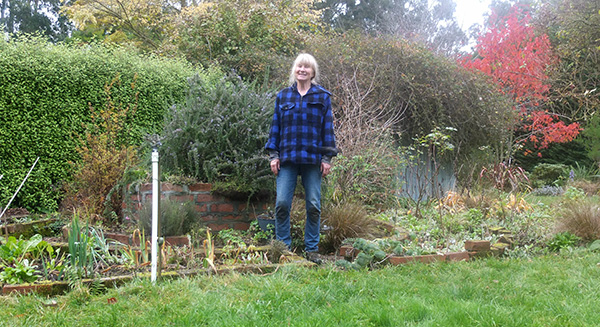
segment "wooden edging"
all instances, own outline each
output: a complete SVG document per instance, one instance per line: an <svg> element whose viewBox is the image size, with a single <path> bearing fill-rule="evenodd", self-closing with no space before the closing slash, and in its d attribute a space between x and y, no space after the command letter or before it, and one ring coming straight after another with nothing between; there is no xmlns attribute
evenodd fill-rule
<svg viewBox="0 0 600 327"><path fill-rule="evenodd" d="M232 273L246 273L263 274L275 272L283 266L312 267L317 266L315 264L296 256L292 256L287 263L279 264L259 264L249 265L227 266L218 267L216 271L210 268L194 270L166 271L161 273L161 279L173 279L185 277L189 277L203 274L208 275L216 274L221 275ZM42 295L51 296L63 294L69 291L69 282L63 281L58 281L54 282L48 282L20 284L11 285L7 284L2 287L2 295L35 293ZM90 285L93 283L99 283L106 288L115 288L123 285L137 278L150 278L150 273L140 273L136 275L115 276L97 279L82 279L83 285Z"/></svg>

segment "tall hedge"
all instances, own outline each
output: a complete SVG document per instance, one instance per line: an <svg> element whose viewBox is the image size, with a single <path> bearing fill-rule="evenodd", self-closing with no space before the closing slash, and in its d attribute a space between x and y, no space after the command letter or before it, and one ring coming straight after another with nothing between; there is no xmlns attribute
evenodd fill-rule
<svg viewBox="0 0 600 327"><path fill-rule="evenodd" d="M101 108L106 104L107 97L105 86L116 80L110 90L112 101L117 105L137 107L134 116L127 118L131 127L124 141L130 144L139 143L146 132L158 132L162 128L164 113L169 106L182 100L186 94L188 77L194 74L194 68L185 62L138 55L135 51L122 48L99 45L80 46L63 44L53 44L34 37L22 37L14 39L0 41L0 172L4 176L0 181L0 206L5 206L22 181L37 156L41 157L38 164L10 207L24 207L31 211L56 210L61 196L60 185L69 179L72 173L70 163L78 160L76 155L77 135L81 135L85 124L90 124L90 107Z"/></svg>

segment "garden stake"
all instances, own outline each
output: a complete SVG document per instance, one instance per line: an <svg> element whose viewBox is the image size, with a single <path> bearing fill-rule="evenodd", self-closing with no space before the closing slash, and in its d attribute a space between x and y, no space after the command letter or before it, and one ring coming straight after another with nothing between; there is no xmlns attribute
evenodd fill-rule
<svg viewBox="0 0 600 327"><path fill-rule="evenodd" d="M0 215L0 223L2 218L2 217L20 190L24 184L26 180L27 180L38 161L39 159L39 157L37 157L37 158L32 166L24 179L4 209ZM8 229L6 229L6 235L8 238ZM1 180L1 176L0 178Z"/></svg>
<svg viewBox="0 0 600 327"><path fill-rule="evenodd" d="M157 278L157 269L160 276L160 262L158 262L158 257L159 245L158 245L160 218L160 179L159 154L156 145L153 149L151 158L152 160L152 225L151 248L151 281L155 282Z"/></svg>

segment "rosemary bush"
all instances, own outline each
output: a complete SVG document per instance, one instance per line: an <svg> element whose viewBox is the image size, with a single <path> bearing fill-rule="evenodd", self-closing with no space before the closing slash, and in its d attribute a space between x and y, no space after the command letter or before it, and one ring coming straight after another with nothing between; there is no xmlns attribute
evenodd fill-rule
<svg viewBox="0 0 600 327"><path fill-rule="evenodd" d="M164 169L169 172L194 177L201 181L213 183L213 191L234 198L243 198L271 194L274 187L267 159L263 152L263 148L266 143L274 98L272 93L259 91L255 85L244 82L237 76L231 74L215 81L197 76L190 79L190 90L184 105L172 107L168 112L162 138L163 145L161 149Z"/></svg>

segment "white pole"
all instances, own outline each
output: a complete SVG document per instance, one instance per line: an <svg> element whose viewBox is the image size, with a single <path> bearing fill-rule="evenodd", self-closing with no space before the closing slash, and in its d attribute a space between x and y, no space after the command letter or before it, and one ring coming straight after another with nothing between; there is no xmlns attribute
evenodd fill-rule
<svg viewBox="0 0 600 327"><path fill-rule="evenodd" d="M37 158L30 169L26 176L8 203L4 209L0 214L0 218L1 218L9 207L12 202L21 189L25 182L28 178L39 160L39 157L37 157ZM1 174L0 179L4 176L2 175Z"/></svg>
<svg viewBox="0 0 600 327"><path fill-rule="evenodd" d="M155 148L152 153L152 200L152 217L151 258L151 281L155 282L157 278L157 266L158 240L159 210L160 191L159 160L159 155L157 149Z"/></svg>

